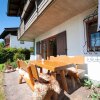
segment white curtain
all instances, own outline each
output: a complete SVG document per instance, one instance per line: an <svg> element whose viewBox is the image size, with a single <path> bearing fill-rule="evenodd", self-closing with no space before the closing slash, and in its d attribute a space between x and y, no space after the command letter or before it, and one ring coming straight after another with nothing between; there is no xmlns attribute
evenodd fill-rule
<svg viewBox="0 0 100 100"><path fill-rule="evenodd" d="M98 0L98 26L97 31L100 31L100 0Z"/></svg>

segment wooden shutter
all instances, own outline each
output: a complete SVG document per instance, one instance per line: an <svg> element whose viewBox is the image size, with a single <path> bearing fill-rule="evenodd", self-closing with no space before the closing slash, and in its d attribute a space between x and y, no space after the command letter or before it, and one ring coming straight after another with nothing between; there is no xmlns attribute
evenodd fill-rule
<svg viewBox="0 0 100 100"><path fill-rule="evenodd" d="M57 55L67 55L67 49L66 36L66 31L65 31L61 33L60 33L56 36L57 46Z"/></svg>
<svg viewBox="0 0 100 100"><path fill-rule="evenodd" d="M36 54L40 54L40 41L38 42L36 42Z"/></svg>

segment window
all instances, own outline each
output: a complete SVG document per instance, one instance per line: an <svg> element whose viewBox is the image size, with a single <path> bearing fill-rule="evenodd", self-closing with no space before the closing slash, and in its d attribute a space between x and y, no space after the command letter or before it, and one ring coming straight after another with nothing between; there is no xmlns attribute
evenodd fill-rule
<svg viewBox="0 0 100 100"><path fill-rule="evenodd" d="M24 44L24 41L20 41L20 44Z"/></svg>
<svg viewBox="0 0 100 100"><path fill-rule="evenodd" d="M97 19L93 19L93 20L86 22L87 34L87 44L89 51L100 51L100 32L97 32Z"/></svg>
<svg viewBox="0 0 100 100"><path fill-rule="evenodd" d="M9 45L10 44L10 40L11 39L7 38L5 40L5 45Z"/></svg>

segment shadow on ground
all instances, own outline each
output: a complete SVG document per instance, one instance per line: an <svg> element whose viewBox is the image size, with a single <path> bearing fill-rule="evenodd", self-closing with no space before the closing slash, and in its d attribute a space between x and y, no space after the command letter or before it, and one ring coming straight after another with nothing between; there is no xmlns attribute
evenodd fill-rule
<svg viewBox="0 0 100 100"><path fill-rule="evenodd" d="M79 81L78 81L74 78L73 77L73 81L71 77L67 75L66 78L66 82L68 86L68 90L67 93L70 94L71 94L81 87L81 85ZM61 75L57 75L57 79L60 84L60 87L63 88L62 86L62 82L60 76Z"/></svg>

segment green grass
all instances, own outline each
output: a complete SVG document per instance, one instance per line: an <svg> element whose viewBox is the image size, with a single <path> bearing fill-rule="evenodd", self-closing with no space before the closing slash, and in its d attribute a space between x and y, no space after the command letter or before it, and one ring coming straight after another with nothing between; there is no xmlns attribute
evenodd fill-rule
<svg viewBox="0 0 100 100"><path fill-rule="evenodd" d="M5 97L3 85L3 72L0 72L0 100L5 100Z"/></svg>
<svg viewBox="0 0 100 100"><path fill-rule="evenodd" d="M0 64L0 71L4 71L6 68L5 64ZM17 68L17 66L16 62L11 62L10 65L12 65L13 68Z"/></svg>
<svg viewBox="0 0 100 100"><path fill-rule="evenodd" d="M5 100L5 97L3 85L3 72L2 72L4 69L4 64L0 64L0 100Z"/></svg>
<svg viewBox="0 0 100 100"><path fill-rule="evenodd" d="M0 64L0 71L3 71L4 69L4 64Z"/></svg>

